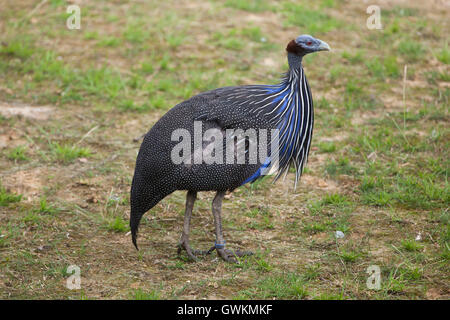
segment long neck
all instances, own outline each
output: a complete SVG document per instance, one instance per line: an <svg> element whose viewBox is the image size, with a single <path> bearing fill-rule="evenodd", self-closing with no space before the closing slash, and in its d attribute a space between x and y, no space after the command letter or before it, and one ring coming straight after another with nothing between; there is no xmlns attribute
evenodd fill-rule
<svg viewBox="0 0 450 320"><path fill-rule="evenodd" d="M274 99L273 109L275 112L270 112L276 120L280 133L280 169L278 173L277 178L284 172L288 170L290 165L293 164L296 170L296 185L307 159L310 147L314 120L312 96L307 81L302 64L302 57L288 52L289 71L280 86L280 90L282 98Z"/></svg>
<svg viewBox="0 0 450 320"><path fill-rule="evenodd" d="M276 179L288 171L291 164L296 168L296 173L295 186L301 174L304 166L307 161L311 140L314 120L312 96L306 78L302 65L302 58L292 53L288 53L289 70L279 84L275 85L264 85L244 87L238 93L234 92L228 99L230 101L246 98L243 103L241 100L235 101L241 104L250 101L251 107L251 112L257 117L263 117L268 120L275 128L279 130L278 141L278 159ZM253 177L252 175L245 183L259 176L258 170Z"/></svg>
<svg viewBox="0 0 450 320"><path fill-rule="evenodd" d="M289 67L292 71L293 69L298 70L302 68L302 56L299 56L290 52L288 52L287 56Z"/></svg>

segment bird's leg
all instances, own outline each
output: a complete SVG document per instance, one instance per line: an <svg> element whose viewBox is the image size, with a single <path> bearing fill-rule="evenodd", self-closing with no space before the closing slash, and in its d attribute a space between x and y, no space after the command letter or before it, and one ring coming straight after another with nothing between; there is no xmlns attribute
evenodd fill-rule
<svg viewBox="0 0 450 320"><path fill-rule="evenodd" d="M193 260L197 260L196 255L195 257L194 252L189 245L189 236L190 222L192 214L194 203L196 199L197 193L196 191L188 191L187 196L186 202L186 206L184 222L183 230L179 245L178 246L178 254L180 254L182 249L185 249L189 258Z"/></svg>
<svg viewBox="0 0 450 320"><path fill-rule="evenodd" d="M178 246L178 254L180 254L182 249L186 250L188 257L193 260L197 260L196 255L204 255L209 254L213 251L214 247L209 250L195 250L190 247L189 242L190 221L191 219L194 203L196 199L197 193L196 191L188 191L187 196L186 202L186 206L183 230L179 245Z"/></svg>
<svg viewBox="0 0 450 320"><path fill-rule="evenodd" d="M222 201L225 195L225 191L218 191L212 203L212 210L214 218L215 227L216 235L216 242L215 247L211 248L210 252L216 249L220 257L224 260L228 262L237 262L236 257L240 257L254 254L249 251L235 251L229 250L224 248L225 244L223 237L222 230L221 211L222 205Z"/></svg>

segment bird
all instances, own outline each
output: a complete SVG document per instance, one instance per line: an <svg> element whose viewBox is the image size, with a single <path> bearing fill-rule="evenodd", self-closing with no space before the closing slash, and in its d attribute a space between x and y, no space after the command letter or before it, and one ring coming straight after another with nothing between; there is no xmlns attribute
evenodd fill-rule
<svg viewBox="0 0 450 320"><path fill-rule="evenodd" d="M289 68L278 84L264 85L248 85L224 87L200 93L176 105L160 118L144 136L136 160L130 195L130 227L133 245L138 249L137 240L139 224L143 215L167 196L177 190L187 191L183 229L178 246L178 255L184 250L190 260L198 260L199 256L216 251L219 257L228 262L238 262L240 257L251 255L251 251L232 250L225 247L221 220L222 202L226 194L248 183L252 183L268 174L275 175L274 181L288 172L292 166L295 170L295 188L307 161L313 133L314 115L312 94L302 64L304 56L310 53L332 50L327 43L310 35L305 34L292 39L286 46L287 57ZM190 221L198 192L211 191L216 192L212 202L212 213L214 218L215 242L208 250L194 250L189 243ZM270 144L270 151L264 156L251 159L251 144L255 135ZM231 156L236 156L239 149L243 155L243 161L210 161L211 157L202 158L205 153L213 156L220 155L219 149L226 150L231 147ZM256 133L253 137L244 134L249 130ZM209 139L204 137L207 132L211 133ZM210 150L214 140L216 149ZM229 138L220 140L220 135Z"/></svg>

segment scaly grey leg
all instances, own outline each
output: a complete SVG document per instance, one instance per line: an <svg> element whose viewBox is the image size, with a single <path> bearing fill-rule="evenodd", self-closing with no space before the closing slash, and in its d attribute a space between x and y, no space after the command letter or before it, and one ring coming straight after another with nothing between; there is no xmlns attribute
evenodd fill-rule
<svg viewBox="0 0 450 320"><path fill-rule="evenodd" d="M178 254L180 254L182 249L185 249L189 258L193 260L197 260L195 255L189 244L189 238L190 222L192 214L193 208L197 195L197 191L187 191L186 206L184 221L184 224L182 234L178 248Z"/></svg>
<svg viewBox="0 0 450 320"><path fill-rule="evenodd" d="M215 229L216 235L216 243L214 248L210 249L211 252L215 248L217 251L219 256L224 260L228 262L237 262L236 257L240 257L254 254L249 251L235 251L229 250L224 248L225 244L222 231L221 211L222 207L222 201L225 195L225 191L218 191L212 203L212 210L214 218Z"/></svg>

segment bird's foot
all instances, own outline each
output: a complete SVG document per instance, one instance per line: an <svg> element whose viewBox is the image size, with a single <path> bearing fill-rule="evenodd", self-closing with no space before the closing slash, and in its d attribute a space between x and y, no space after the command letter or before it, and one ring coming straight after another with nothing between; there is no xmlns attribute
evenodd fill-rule
<svg viewBox="0 0 450 320"><path fill-rule="evenodd" d="M188 239L182 237L179 244L178 243L178 248L177 252L179 256L181 252L184 249L191 260L196 261L198 260L197 256L200 255L207 255L211 253L215 248L215 247L210 248L212 249L206 250L196 250L190 247Z"/></svg>
<svg viewBox="0 0 450 320"><path fill-rule="evenodd" d="M219 256L224 260L228 262L234 263L238 263L238 258L246 256L250 256L253 255L253 252L249 251L232 250L221 248L214 248L216 249Z"/></svg>
<svg viewBox="0 0 450 320"><path fill-rule="evenodd" d="M177 253L180 254L182 250L185 250L189 258L194 261L198 261L198 255L207 255L211 254L215 249L220 257L227 262L236 263L238 262L238 258L253 255L253 252L249 251L233 250L226 249L222 246L216 244L208 250L195 250L190 247L188 238L182 236L179 245L178 243L178 248Z"/></svg>
<svg viewBox="0 0 450 320"><path fill-rule="evenodd" d="M198 259L195 254L195 250L192 249L189 244L187 237L182 237L178 246L177 254L180 255L182 250L185 250L187 254L188 258L194 261L197 261Z"/></svg>

